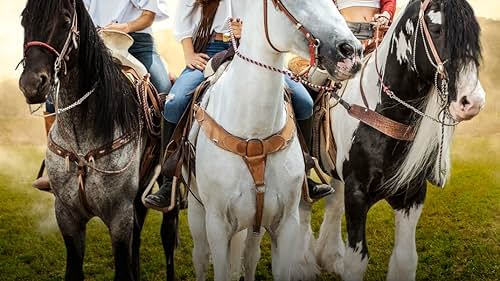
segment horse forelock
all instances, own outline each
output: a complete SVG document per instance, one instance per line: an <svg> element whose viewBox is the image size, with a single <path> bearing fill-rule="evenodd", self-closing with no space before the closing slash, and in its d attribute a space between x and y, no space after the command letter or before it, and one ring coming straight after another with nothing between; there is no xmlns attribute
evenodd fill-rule
<svg viewBox="0 0 500 281"><path fill-rule="evenodd" d="M472 64L479 68L482 56L480 40L481 29L470 4L465 0L445 0L443 9L444 17L445 44L448 54L448 60L446 67L449 79L449 91L452 96L456 96L457 86L459 82L460 74L464 69Z"/></svg>

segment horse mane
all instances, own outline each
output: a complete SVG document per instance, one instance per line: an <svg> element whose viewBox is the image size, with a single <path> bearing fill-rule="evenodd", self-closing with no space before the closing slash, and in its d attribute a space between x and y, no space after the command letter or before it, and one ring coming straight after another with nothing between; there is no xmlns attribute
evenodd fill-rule
<svg viewBox="0 0 500 281"><path fill-rule="evenodd" d="M79 98L95 87L95 92L80 106L81 118L87 121L90 113L93 117L87 126L93 130L96 136L109 140L113 138L115 130L119 129L123 132L135 130L138 126L137 106L134 100L134 88L115 63L110 53L100 38L94 24L81 0L75 0L78 21L79 38L77 71L80 79L79 91ZM72 1L50 0L39 1L29 0L22 14L24 25L28 23L33 29L48 26L47 21L57 15L61 15L65 5L72 5ZM62 36L66 36L66 32L64 32Z"/></svg>
<svg viewBox="0 0 500 281"><path fill-rule="evenodd" d="M79 56L79 68L81 80L84 84L82 94L92 89L97 81L97 89L93 96L95 108L95 112L91 113L95 115L95 120L94 124L89 125L94 127L95 133L99 136L103 136L107 139L112 138L116 124L122 132L129 131L133 131L138 125L137 106L134 100L135 90L121 70L114 61L110 53L99 36L95 26L81 0L76 0L76 6L79 22L80 37ZM83 110L85 115L88 111Z"/></svg>
<svg viewBox="0 0 500 281"><path fill-rule="evenodd" d="M386 182L383 188L388 192L393 194L408 188L412 181L423 177L442 187L445 185L451 170L450 150L455 127L445 126L443 131L440 125L426 118L420 118L415 127L418 128L414 141L410 145L405 156L398 166L396 171ZM444 0L444 23L443 27L445 34L445 48L448 52L449 58L446 64L446 68L449 78L449 87L450 95L457 92L457 84L460 76L467 72L469 66L473 66L477 69L481 62L480 27L470 5L464 0ZM438 116L442 114L441 106L433 85L424 95L428 98L422 104L423 111L430 116ZM445 123L452 123L451 118L446 118ZM438 155L441 150L441 156ZM441 148L441 140L443 140Z"/></svg>
<svg viewBox="0 0 500 281"><path fill-rule="evenodd" d="M465 0L448 0L444 2L444 17L445 43L445 47L449 52L449 59L446 65L446 69L449 77L449 89L451 96L456 96L458 78L463 70L471 64L474 64L478 69L482 58L482 51L480 43L480 37L481 29L470 4Z"/></svg>

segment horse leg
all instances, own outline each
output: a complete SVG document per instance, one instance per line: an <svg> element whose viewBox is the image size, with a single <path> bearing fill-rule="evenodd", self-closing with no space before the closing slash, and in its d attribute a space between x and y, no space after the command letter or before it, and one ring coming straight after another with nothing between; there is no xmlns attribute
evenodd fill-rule
<svg viewBox="0 0 500 281"><path fill-rule="evenodd" d="M228 221L227 217L216 210L207 209L206 216L206 226L208 242L212 254L214 269L214 280L221 281L228 281L231 279L230 262L230 243L233 235L233 231L232 227Z"/></svg>
<svg viewBox="0 0 500 281"><path fill-rule="evenodd" d="M135 224L138 224L137 219L135 216L135 209L133 204L126 204L117 207L116 215L111 219L109 226L115 263L115 281L129 281L138 280L139 274L137 271L138 265L134 264L135 260L133 255L134 235Z"/></svg>
<svg viewBox="0 0 500 281"><path fill-rule="evenodd" d="M344 213L344 185L341 181L333 180L331 185L335 188L335 192L331 195L325 198L325 213L321 227L316 249L316 255L320 266L329 272L334 272L341 275L343 271L343 260L345 253L345 245L342 238L341 225L341 220Z"/></svg>
<svg viewBox="0 0 500 281"><path fill-rule="evenodd" d="M257 265L261 255L260 243L265 232L262 227L262 231L259 233L253 233L252 229L247 229L247 233L246 242L244 253L244 265L245 275L244 280L249 281L255 280L255 274Z"/></svg>
<svg viewBox="0 0 500 281"><path fill-rule="evenodd" d="M367 214L370 206L365 194L360 190L359 186L353 185L346 185L345 194L345 198L346 224L348 236L348 246L344 258L344 268L341 276L343 280L350 281L356 281L363 280L363 277L368 265L368 251L366 243L365 232Z"/></svg>
<svg viewBox="0 0 500 281"><path fill-rule="evenodd" d="M140 278L140 256L141 234L142 230L145 220L147 213L147 209L142 203L139 194L134 202L135 218L135 222L133 226L132 249L132 263L134 267L134 272L138 281Z"/></svg>
<svg viewBox="0 0 500 281"><path fill-rule="evenodd" d="M239 280L241 276L242 270L242 259L245 248L246 243L245 242L247 238L247 231L244 230L237 233L232 237L230 245L231 277L232 280Z"/></svg>
<svg viewBox="0 0 500 281"><path fill-rule="evenodd" d="M197 280L202 281L206 280L209 264L210 251L207 236L205 217L206 216L204 207L194 198L192 194L189 194L188 199L188 222L193 241L193 247L192 258Z"/></svg>
<svg viewBox="0 0 500 281"><path fill-rule="evenodd" d="M388 281L408 281L415 280L418 261L415 240L416 227L422 211L424 198L425 198L425 186L420 193L418 198L409 201L392 200L388 200L395 210L395 239L394 248L390 260L387 278ZM405 207L398 206L397 202L406 202Z"/></svg>
<svg viewBox="0 0 500 281"><path fill-rule="evenodd" d="M311 224L312 204L308 203L303 200L301 200L299 204L300 226L300 230L298 236L302 241L299 245L301 248L298 253L299 253L299 266L296 271L301 273L307 281L308 277L314 277L320 274L320 270L315 253L316 241L312 231Z"/></svg>
<svg viewBox="0 0 500 281"><path fill-rule="evenodd" d="M178 241L178 218L179 210L176 206L172 211L163 214L163 216L160 233L163 247L164 253L166 260L166 280L175 280L174 254L174 251Z"/></svg>
<svg viewBox="0 0 500 281"><path fill-rule="evenodd" d="M300 229L298 208L289 214L284 216L280 222L276 231L270 231L272 238L272 264L273 280L309 280L309 277L304 277L302 272L296 272L300 271L299 262L299 258L298 244L300 241L298 236Z"/></svg>
<svg viewBox="0 0 500 281"><path fill-rule="evenodd" d="M77 281L84 280L83 268L83 264L85 248L85 239L87 218L79 218L64 206L56 197L55 205L57 222L65 243L67 255L65 278L66 281Z"/></svg>

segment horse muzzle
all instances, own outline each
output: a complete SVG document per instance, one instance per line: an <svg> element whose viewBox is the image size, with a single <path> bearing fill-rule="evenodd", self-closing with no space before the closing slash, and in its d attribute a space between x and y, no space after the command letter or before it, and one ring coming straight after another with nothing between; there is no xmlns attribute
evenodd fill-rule
<svg viewBox="0 0 500 281"><path fill-rule="evenodd" d="M45 102L50 86L49 80L50 80L48 72L44 71L34 72L28 72L24 71L19 81L19 88L23 93L28 104L37 104Z"/></svg>

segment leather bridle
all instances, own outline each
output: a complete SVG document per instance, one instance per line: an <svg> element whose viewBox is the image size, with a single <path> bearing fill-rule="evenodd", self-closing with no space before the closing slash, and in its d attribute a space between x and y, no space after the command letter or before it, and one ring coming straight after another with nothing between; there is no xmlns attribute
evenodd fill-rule
<svg viewBox="0 0 500 281"><path fill-rule="evenodd" d="M78 47L79 40L78 21L76 7L76 2L77 1L73 0L73 8L72 23L64 44L62 49L60 52L54 47L48 43L39 41L31 41L27 43L24 48L24 55L23 62L25 59L28 51L33 47L40 47L45 49L56 56L56 59L54 63L54 83L58 83L58 75L61 69L63 69L63 74L66 75L67 71L66 63L69 59L69 55L73 49L77 49Z"/></svg>
<svg viewBox="0 0 500 281"><path fill-rule="evenodd" d="M293 24L299 31L303 33L308 42L309 51L310 59L310 66L314 66L318 65L318 57L319 47L321 43L319 39L315 38L312 33L299 22L293 15L284 5L281 0L271 0L275 7L283 13ZM271 41L269 34L268 25L268 0L263 0L264 18L264 27L265 31L266 39L268 43L272 49L279 53L283 53L284 51L279 50Z"/></svg>

